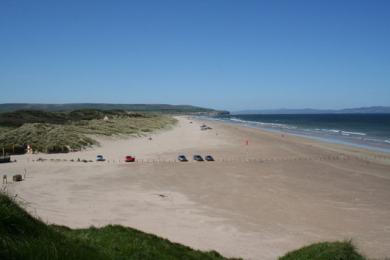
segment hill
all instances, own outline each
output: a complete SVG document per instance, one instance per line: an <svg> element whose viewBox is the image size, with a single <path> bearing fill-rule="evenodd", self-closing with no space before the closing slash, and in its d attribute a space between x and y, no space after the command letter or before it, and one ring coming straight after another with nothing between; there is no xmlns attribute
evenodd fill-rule
<svg viewBox="0 0 390 260"><path fill-rule="evenodd" d="M157 113L180 114L220 114L229 113L226 111L222 111L194 106L186 105L153 104L118 104L96 103L80 103L58 104L40 104L18 103L8 103L4 104L0 104L0 112L10 112L20 110L38 110L50 112L61 112L85 109L112 110L122 110L136 112L152 112Z"/></svg>

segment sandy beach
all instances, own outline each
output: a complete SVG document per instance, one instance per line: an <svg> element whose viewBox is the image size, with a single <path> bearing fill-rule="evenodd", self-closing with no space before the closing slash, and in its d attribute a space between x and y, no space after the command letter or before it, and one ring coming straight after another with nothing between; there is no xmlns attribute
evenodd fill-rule
<svg viewBox="0 0 390 260"><path fill-rule="evenodd" d="M390 155L342 145L331 144L305 138L279 134L218 122L183 117L178 117L178 123L173 129L151 134L152 140L147 136L138 138L98 137L101 145L81 152L62 154L41 154L13 156L18 162L0 165L0 174L7 174L9 180L16 174L26 172L26 180L16 183L9 182L4 188L18 199L29 212L45 221L74 228L115 224L125 225L203 250L216 250L226 256L242 257L246 259L275 259L287 252L315 242L351 239L361 253L371 258L384 258L390 256ZM194 154L213 155L216 162L195 162L191 159ZM106 162L77 163L77 159L95 160L97 154L105 155ZM134 163L124 163L124 155L134 155L138 160ZM185 154L190 162L176 162L178 154ZM201 131L200 126L205 122L212 130ZM37 161L38 157L48 160Z"/></svg>

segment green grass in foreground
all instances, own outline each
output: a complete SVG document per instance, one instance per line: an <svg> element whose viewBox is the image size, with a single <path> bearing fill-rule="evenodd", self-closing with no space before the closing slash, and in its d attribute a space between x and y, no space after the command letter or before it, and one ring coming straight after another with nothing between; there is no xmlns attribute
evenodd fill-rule
<svg viewBox="0 0 390 260"><path fill-rule="evenodd" d="M313 244L291 252L290 252L278 260L314 260L312 259L321 260L364 260L365 258L358 253L355 248L349 240L344 242L325 242L321 243Z"/></svg>
<svg viewBox="0 0 390 260"><path fill-rule="evenodd" d="M11 259L92 259L96 260L103 259L107 260L114 259L184 259L188 260L197 259L227 259L215 251L203 252L177 243L173 243L168 240L130 228L110 225L102 228L75 229L59 226L48 225L30 215L7 196L0 193L0 259L4 260ZM278 259L283 260L310 260L314 259L323 260L364 260L365 258L358 254L350 242L325 242L311 245L289 253Z"/></svg>
<svg viewBox="0 0 390 260"><path fill-rule="evenodd" d="M108 226L101 228L75 229L75 230L64 227L47 225L39 220L34 218L16 204L13 200L0 193L0 259L4 260L9 259L48 259L52 260L57 259L104 259L106 260L113 259L207 259L213 260L221 259L226 259L215 251L205 252L194 250L189 247L160 238L154 235L144 233L131 228L127 228L120 226Z"/></svg>

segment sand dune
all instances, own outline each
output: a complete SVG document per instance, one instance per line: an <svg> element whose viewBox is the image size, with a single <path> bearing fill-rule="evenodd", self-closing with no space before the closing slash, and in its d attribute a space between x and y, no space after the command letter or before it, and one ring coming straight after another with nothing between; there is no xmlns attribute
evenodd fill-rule
<svg viewBox="0 0 390 260"><path fill-rule="evenodd" d="M152 134L152 141L147 138L99 138L102 146L76 153L49 155L42 154L17 156L17 163L0 165L0 173L10 175L27 171L27 178L24 182L8 184L6 188L11 194L16 194L30 212L49 222L74 227L102 226L108 224L122 224L150 232L199 249L214 249L227 256L239 256L251 259L274 259L290 250L318 241L352 239L363 253L374 258L383 258L390 255L390 155L339 145L329 144L298 137L287 136L215 122L204 122L214 129L200 132L202 121L180 116L178 125L174 129ZM189 158L194 154L213 154L216 162L174 162L178 154L186 154ZM93 160L97 154L103 154L108 161L88 163L68 161L77 158ZM123 163L126 154L135 155L139 161L135 163ZM68 160L37 162L39 158Z"/></svg>

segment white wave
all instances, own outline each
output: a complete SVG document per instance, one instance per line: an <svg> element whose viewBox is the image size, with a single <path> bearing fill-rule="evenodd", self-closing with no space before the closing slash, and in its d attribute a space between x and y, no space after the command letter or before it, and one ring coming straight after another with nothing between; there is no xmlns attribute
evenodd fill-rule
<svg viewBox="0 0 390 260"><path fill-rule="evenodd" d="M251 123L251 121L242 120L237 118L231 118L230 120L235 122L244 123Z"/></svg>
<svg viewBox="0 0 390 260"><path fill-rule="evenodd" d="M248 125L255 125L263 127L273 128L290 129L296 129L298 128L294 126L277 123L260 122L256 121L243 120L238 118L230 118L231 121Z"/></svg>
<svg viewBox="0 0 390 260"><path fill-rule="evenodd" d="M342 131L341 130L342 134L349 135L353 135L366 136L366 133L356 132Z"/></svg>
<svg viewBox="0 0 390 260"><path fill-rule="evenodd" d="M361 136L366 136L366 133L359 132L345 131L337 129L321 129L321 131L331 133L340 134L344 136L356 135Z"/></svg>
<svg viewBox="0 0 390 260"><path fill-rule="evenodd" d="M342 130L334 129L321 129L321 131L325 132L336 133L340 133L341 131Z"/></svg>

